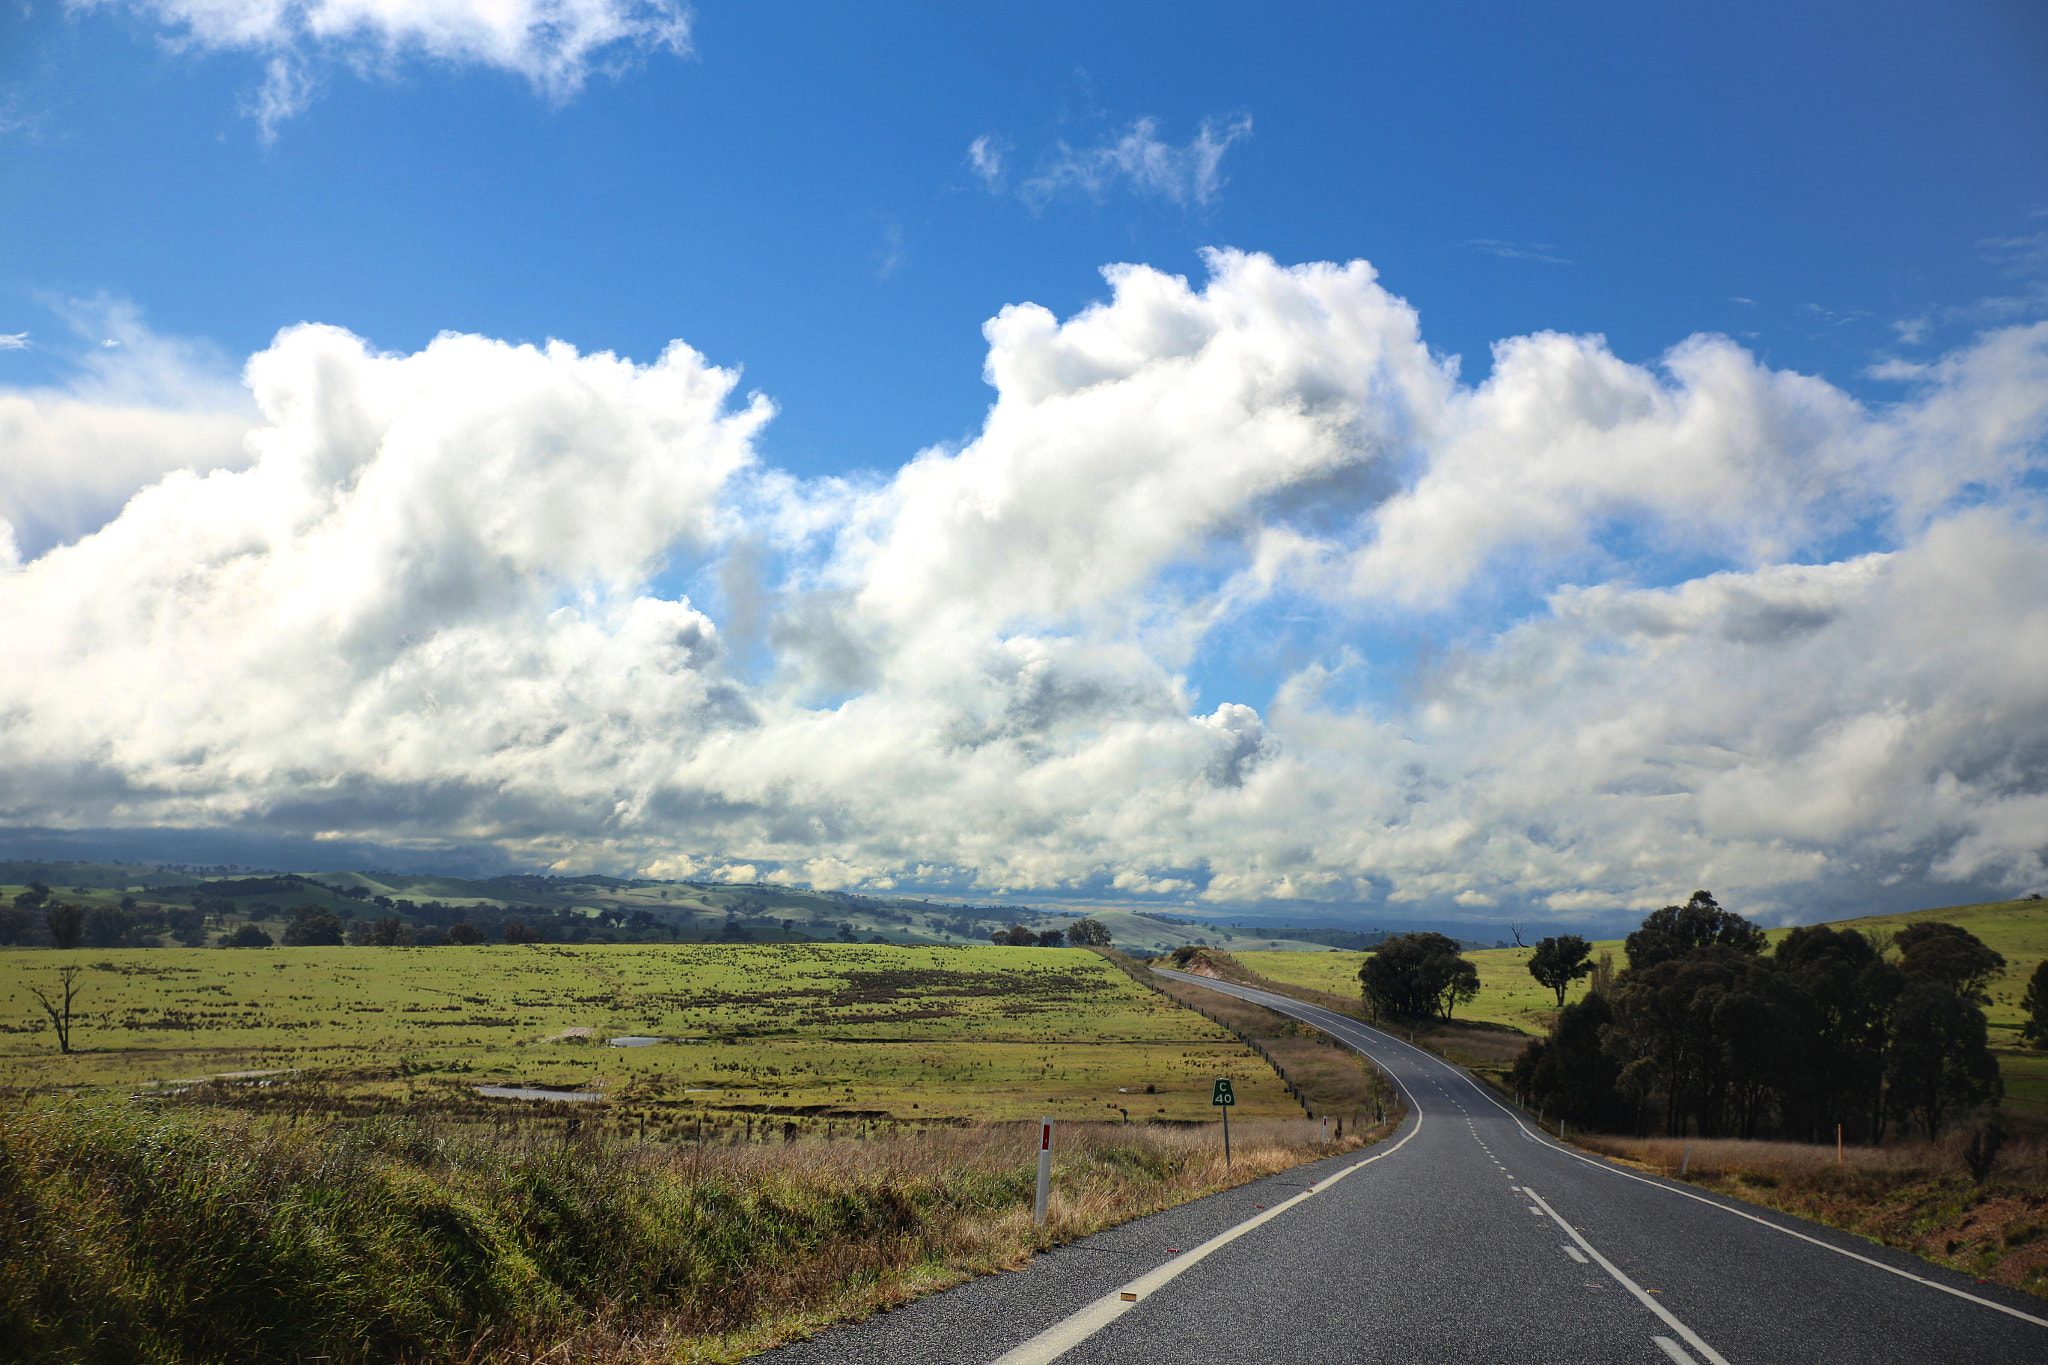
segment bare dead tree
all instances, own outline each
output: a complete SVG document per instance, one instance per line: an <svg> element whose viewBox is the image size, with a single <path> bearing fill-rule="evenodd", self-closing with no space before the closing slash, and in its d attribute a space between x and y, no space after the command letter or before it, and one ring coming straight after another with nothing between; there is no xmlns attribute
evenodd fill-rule
<svg viewBox="0 0 2048 1365"><path fill-rule="evenodd" d="M73 964L60 969L59 999L55 1001L41 988L31 984L28 988L49 1016L57 1034L61 1053L71 1053L70 1039L73 1022L73 1004L79 989L76 979L81 969Z"/></svg>
<svg viewBox="0 0 2048 1365"><path fill-rule="evenodd" d="M1527 948L1522 936L1522 924L1518 922L1512 922L1509 926L1515 948Z"/></svg>

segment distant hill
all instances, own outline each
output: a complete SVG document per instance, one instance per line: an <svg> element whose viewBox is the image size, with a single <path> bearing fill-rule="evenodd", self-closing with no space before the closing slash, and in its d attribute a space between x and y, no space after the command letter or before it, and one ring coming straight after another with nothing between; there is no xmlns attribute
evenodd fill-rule
<svg viewBox="0 0 2048 1365"><path fill-rule="evenodd" d="M1070 923L1080 911L814 890L769 884L634 879L598 874L506 874L482 880L357 868L300 874L246 868L18 860L0 863L0 905L34 881L88 909L133 896L139 903L187 909L202 901L215 939L233 923L253 921L276 935L299 905L316 904L347 920L395 917L419 933L440 933L463 921L496 936L512 921L536 927L554 941L876 941L922 944L982 944L994 929L1018 923L1040 932ZM1237 951L1367 950L1389 932L1281 926L1256 922L1235 926L1134 907L1088 912L1108 928L1115 944L1135 954L1155 954L1202 942Z"/></svg>
<svg viewBox="0 0 2048 1365"><path fill-rule="evenodd" d="M0 860L0 885L23 887L32 882L40 882L65 893L76 888L103 889L170 886L186 883L191 879L186 873L153 864L105 864L58 860Z"/></svg>
<svg viewBox="0 0 2048 1365"><path fill-rule="evenodd" d="M990 930L1020 922L1041 930L1073 919L1028 907L867 896L753 883L627 879L601 875L516 874L481 880L370 870L341 870L299 874L245 869L31 860L0 863L0 909L35 881L50 887L53 897L92 910L132 899L145 923L135 926L145 942L169 921L162 911L204 912L209 943L243 923L254 923L277 936L298 906L317 904L349 922L393 917L427 942L462 922L499 937L507 924L523 923L558 942L845 941L938 944L986 944ZM39 916L30 916L19 941L26 946L49 943Z"/></svg>

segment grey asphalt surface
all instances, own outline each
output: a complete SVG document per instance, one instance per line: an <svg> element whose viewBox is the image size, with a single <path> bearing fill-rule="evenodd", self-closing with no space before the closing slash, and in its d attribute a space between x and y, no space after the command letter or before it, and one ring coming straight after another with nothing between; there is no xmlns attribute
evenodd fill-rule
<svg viewBox="0 0 2048 1365"><path fill-rule="evenodd" d="M780 1365L868 1362L945 1365L995 1361L1006 1353L1075 1365L1401 1362L1405 1365L1595 1362L1843 1365L2048 1364L2048 1304L1811 1223L1585 1158L1543 1137L1458 1069L1382 1031L1290 998L1170 972L1311 1023L1373 1059L1409 1094L1409 1116L1390 1140L1119 1226L1036 1257L1023 1271L987 1277L757 1358ZM1134 1280L1316 1182L1386 1152L1125 1305L1114 1297ZM1076 1342L1032 1341L1108 1296L1107 1324Z"/></svg>

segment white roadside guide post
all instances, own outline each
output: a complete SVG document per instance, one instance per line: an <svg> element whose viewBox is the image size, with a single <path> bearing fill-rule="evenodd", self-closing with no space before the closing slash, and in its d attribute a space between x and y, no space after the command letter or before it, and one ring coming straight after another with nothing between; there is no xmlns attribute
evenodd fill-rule
<svg viewBox="0 0 2048 1365"><path fill-rule="evenodd" d="M1051 1157L1050 1146L1053 1122L1050 1116L1043 1116L1041 1120L1041 1142L1038 1157L1037 1184L1034 1211L1034 1225L1043 1226L1046 1222L1049 1198Z"/></svg>
<svg viewBox="0 0 2048 1365"><path fill-rule="evenodd" d="M1231 1161L1231 1148L1228 1121L1229 1110L1235 1103L1232 1082L1226 1078L1216 1078L1212 1099L1212 1105L1221 1107L1223 1116L1223 1133L1226 1162L1227 1167Z"/></svg>

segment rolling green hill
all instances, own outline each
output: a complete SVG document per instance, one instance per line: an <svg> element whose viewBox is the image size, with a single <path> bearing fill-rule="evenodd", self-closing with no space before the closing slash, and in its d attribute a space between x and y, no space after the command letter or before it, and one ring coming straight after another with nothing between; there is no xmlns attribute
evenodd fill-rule
<svg viewBox="0 0 2048 1365"><path fill-rule="evenodd" d="M985 945L991 930L1019 923L1038 931L1069 925L1077 911L872 896L754 883L632 880L599 875L514 874L484 880L355 869L291 874L119 864L0 861L0 906L37 881L50 887L55 898L89 909L115 906L125 898L186 911L197 901L207 906L208 943L247 921L278 937L298 906L310 903L332 910L346 921L394 916L423 933L439 932L460 921L475 924L494 935L512 920L536 925L553 942L734 941L880 941L909 945ZM1170 916L1123 910L1093 911L1119 946L1138 954L1165 952L1187 943L1206 942L1243 951L1319 951L1321 944L1287 937L1263 937ZM33 947L38 929L21 941Z"/></svg>

